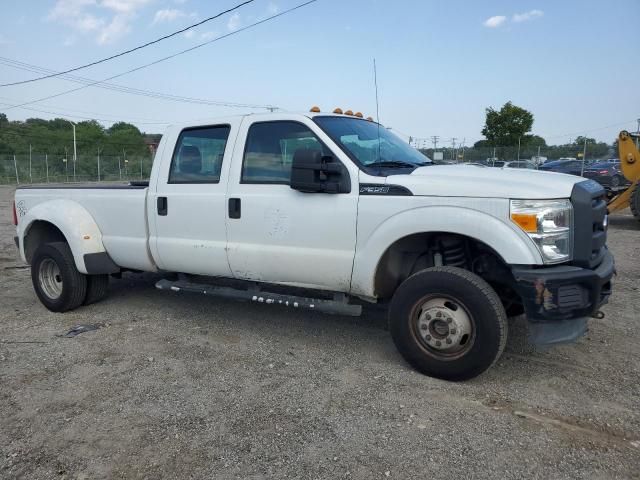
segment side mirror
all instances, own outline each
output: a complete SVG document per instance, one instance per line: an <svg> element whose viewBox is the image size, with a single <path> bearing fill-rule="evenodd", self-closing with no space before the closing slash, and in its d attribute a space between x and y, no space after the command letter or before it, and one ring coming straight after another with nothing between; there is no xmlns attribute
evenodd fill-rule
<svg viewBox="0 0 640 480"><path fill-rule="evenodd" d="M319 150L313 149L299 149L295 153L292 161L290 187L296 190L307 193L349 193L351 190L350 178L346 169L342 164L336 161L330 156L323 156Z"/></svg>

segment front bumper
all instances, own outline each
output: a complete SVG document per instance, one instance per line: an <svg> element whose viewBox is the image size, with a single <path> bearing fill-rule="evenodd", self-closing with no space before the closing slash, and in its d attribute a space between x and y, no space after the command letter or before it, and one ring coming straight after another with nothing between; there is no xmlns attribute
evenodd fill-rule
<svg viewBox="0 0 640 480"><path fill-rule="evenodd" d="M615 273L615 265L613 255L606 249L600 264L593 269L566 265L536 269L523 267L513 267L512 272L515 279L515 287L522 300L529 323L531 340L538 345L545 345L575 341L586 332L587 319L592 316L608 301L612 287L612 278Z"/></svg>

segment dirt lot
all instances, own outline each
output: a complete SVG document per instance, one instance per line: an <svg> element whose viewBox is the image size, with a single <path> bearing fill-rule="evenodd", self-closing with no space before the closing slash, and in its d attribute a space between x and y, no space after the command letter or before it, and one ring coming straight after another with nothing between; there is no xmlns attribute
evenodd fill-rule
<svg viewBox="0 0 640 480"><path fill-rule="evenodd" d="M33 294L29 270L22 265L14 249L10 207L12 188L0 187L0 436L0 478L358 478L640 478L640 347L639 319L640 225L627 213L611 217L610 245L617 259L619 276L604 320L592 320L590 333L577 344L537 353L527 346L522 320L513 323L506 352L495 368L473 381L455 384L429 378L412 371L397 353L385 328L384 314L373 309L357 319L286 310L280 307L229 302L193 295L160 292L154 288L154 275L129 276L111 282L109 299L64 315L47 312ZM80 323L105 323L107 327L69 339L55 336Z"/></svg>

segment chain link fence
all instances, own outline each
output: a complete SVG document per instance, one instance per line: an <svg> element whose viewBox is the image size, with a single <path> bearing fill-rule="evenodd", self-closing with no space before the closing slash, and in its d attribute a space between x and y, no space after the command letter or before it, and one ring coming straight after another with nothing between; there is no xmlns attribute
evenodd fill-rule
<svg viewBox="0 0 640 480"><path fill-rule="evenodd" d="M470 162L491 165L496 162L528 161L537 166L544 163L561 159L567 159L584 160L588 164L618 157L617 151L612 146L600 143L596 144L587 144L586 151L583 145L538 146L530 146L486 147L429 148L423 145L414 145L427 156L438 163L465 163Z"/></svg>
<svg viewBox="0 0 640 480"><path fill-rule="evenodd" d="M78 155L75 163L72 156L32 153L18 154L0 154L0 184L60 183L81 182L133 181L148 180L152 168L153 158L151 154L134 156L120 155Z"/></svg>

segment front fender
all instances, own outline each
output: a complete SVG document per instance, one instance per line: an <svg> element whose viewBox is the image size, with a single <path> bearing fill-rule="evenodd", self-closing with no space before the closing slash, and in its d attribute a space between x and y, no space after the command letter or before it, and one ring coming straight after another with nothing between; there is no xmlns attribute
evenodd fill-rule
<svg viewBox="0 0 640 480"><path fill-rule="evenodd" d="M542 264L542 259L533 242L517 227L484 212L463 207L430 205L418 207L400 212L388 218L374 229L369 236L361 241L359 231L351 287L351 294L367 297L375 297L374 285L377 268L382 257L388 248L397 241L412 234L435 232L458 234L476 239L491 247L508 264L520 264L529 265Z"/></svg>
<svg viewBox="0 0 640 480"><path fill-rule="evenodd" d="M77 269L84 274L88 273L84 258L86 254L106 253L102 240L102 234L91 214L82 206L73 200L63 199L57 199L40 203L29 209L20 219L17 231L20 245L20 254L23 260L27 261L25 251L25 239L35 221L45 221L54 225L63 233L72 251Z"/></svg>

